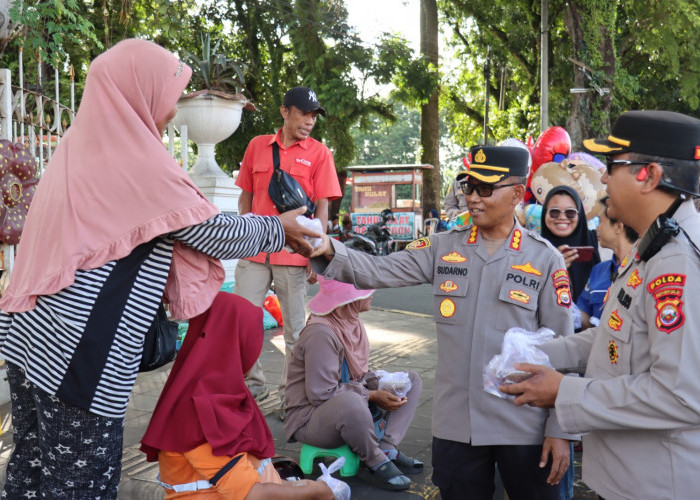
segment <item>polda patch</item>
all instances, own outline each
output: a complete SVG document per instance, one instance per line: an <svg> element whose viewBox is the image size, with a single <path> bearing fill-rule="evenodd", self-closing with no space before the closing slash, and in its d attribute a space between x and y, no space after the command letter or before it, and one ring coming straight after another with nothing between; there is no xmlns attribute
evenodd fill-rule
<svg viewBox="0 0 700 500"><path fill-rule="evenodd" d="M572 302L570 289L567 283L566 285L562 285L556 288L557 304L563 307L569 308Z"/></svg>
<svg viewBox="0 0 700 500"><path fill-rule="evenodd" d="M424 237L413 241L406 246L406 249L412 250L415 249L422 249L427 248L431 246L430 239L426 237Z"/></svg>

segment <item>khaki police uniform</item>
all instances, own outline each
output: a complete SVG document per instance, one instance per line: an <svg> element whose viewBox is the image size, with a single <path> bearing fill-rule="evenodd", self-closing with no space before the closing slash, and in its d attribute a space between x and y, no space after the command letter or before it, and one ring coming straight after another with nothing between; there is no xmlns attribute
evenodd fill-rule
<svg viewBox="0 0 700 500"><path fill-rule="evenodd" d="M483 369L493 356L500 353L504 334L512 326L534 331L544 326L561 335L572 334L572 321L568 310L571 302L568 277L562 256L542 237L516 224L505 245L489 257L477 226L467 226L414 241L403 251L383 257L375 257L352 250L331 239L336 255L329 263L324 257L312 259L312 267L326 277L353 283L359 288L391 288L429 283L433 285L434 316L437 327L438 349L433 412L433 435L438 438L475 445L540 445L544 436L568 439L577 439L559 428L553 411L526 406L516 407L510 402L487 393L483 388Z"/></svg>
<svg viewBox="0 0 700 500"><path fill-rule="evenodd" d="M700 259L684 235L680 233L647 262L639 261L635 247L621 264L618 274L609 291L599 326L565 339L557 339L543 347L555 368L564 369L586 364L585 378L566 377L562 380L556 401L557 416L563 428L574 433L592 432L583 436L583 481L607 500L622 499L700 499L700 331ZM673 216L696 244L700 248L700 217L691 201L685 201Z"/></svg>

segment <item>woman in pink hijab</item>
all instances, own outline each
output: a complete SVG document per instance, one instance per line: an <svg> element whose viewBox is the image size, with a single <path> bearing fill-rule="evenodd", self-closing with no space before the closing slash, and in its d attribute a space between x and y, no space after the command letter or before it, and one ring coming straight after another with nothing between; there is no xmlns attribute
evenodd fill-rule
<svg viewBox="0 0 700 500"><path fill-rule="evenodd" d="M0 300L0 348L6 360L11 393L15 448L8 463L4 497L116 498L120 474L124 415L141 360L144 338L164 295L174 318L194 317L209 308L225 277L219 260L279 251L286 243L304 254L312 249L303 239L304 229L294 221L294 211L279 217L237 217L220 214L165 149L161 136L191 75L191 70L165 49L144 40L130 39L119 43L91 62L82 100L74 122L52 156L32 201L7 290Z"/></svg>
<svg viewBox="0 0 700 500"><path fill-rule="evenodd" d="M363 463L358 476L379 488L390 490L406 490L412 482L404 474L416 474L423 470L423 463L401 453L397 448L408 430L419 401L422 383L418 373L408 371L411 388L403 398L385 390L379 390L377 376L369 368L369 339L358 314L369 309L374 290L357 290L353 285L319 277L320 290L308 304L311 314L293 351L287 374L285 434L289 442L297 441L323 448L334 448L347 443ZM375 426L375 419L382 423Z"/></svg>

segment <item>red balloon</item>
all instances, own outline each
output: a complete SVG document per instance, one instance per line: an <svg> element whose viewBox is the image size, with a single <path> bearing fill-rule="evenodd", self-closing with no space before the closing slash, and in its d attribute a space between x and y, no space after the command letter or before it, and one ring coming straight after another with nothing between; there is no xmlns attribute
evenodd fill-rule
<svg viewBox="0 0 700 500"><path fill-rule="evenodd" d="M532 172L534 172L538 167L544 163L553 162L559 163L568 156L571 151L571 140L567 131L563 127L555 126L547 129L539 136L535 143L532 154Z"/></svg>

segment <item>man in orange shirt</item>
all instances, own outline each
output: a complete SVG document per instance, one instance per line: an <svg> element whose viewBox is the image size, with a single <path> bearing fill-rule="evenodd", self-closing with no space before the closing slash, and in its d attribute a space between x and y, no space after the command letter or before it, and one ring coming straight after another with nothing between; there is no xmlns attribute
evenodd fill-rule
<svg viewBox="0 0 700 500"><path fill-rule="evenodd" d="M281 168L295 178L316 206L314 217L320 219L322 227L326 227L328 219L328 201L342 196L332 155L327 147L310 136L319 114L326 116L325 108L321 107L314 91L307 87L294 87L286 93L280 110L284 124L275 134L258 136L252 139L246 150L236 182L242 191L239 201L239 211L241 215L252 212L257 215L278 215L277 211L268 193L268 189L273 171L273 143L278 143ZM235 273L235 293L262 307L265 295L273 281L280 302L284 326L285 351L285 363L280 389L283 401L280 416L284 418L284 387L286 383L286 370L293 347L305 322L305 301L307 276L310 272L307 258L284 251L270 254L263 252L254 257L239 261ZM258 401L265 399L268 393L262 368L259 360L250 371L246 379L249 388Z"/></svg>

